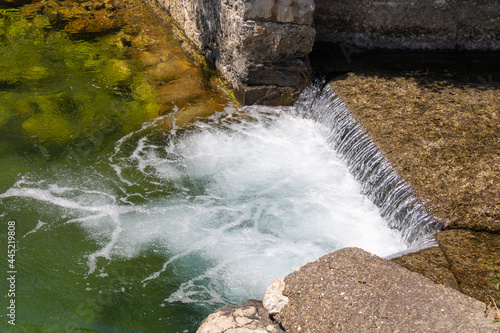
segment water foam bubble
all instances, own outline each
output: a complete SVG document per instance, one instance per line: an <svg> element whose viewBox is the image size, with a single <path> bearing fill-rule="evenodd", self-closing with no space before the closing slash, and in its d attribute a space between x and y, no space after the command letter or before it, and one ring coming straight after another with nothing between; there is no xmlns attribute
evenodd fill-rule
<svg viewBox="0 0 500 333"><path fill-rule="evenodd" d="M383 257L407 249L398 232L388 228L377 207L361 193L361 188L326 140L322 126L314 121L294 116L286 109L246 108L246 119L232 113L224 114L190 128L173 132L161 132L152 123L118 141L112 154L106 158L108 187L100 183L99 189L87 189L77 185L59 187L55 180L44 186L36 184L17 184L0 197L22 196L44 201L74 212L66 223L78 223L101 248L88 256L89 274L103 271L98 259L103 258L109 261L120 258L125 260L140 257L142 253L153 250L162 256L164 263L151 274L144 274L144 284L163 276L168 269L176 274L174 292L164 296L170 302L238 303L250 298L261 298L268 285L276 278L285 276L298 266L344 246L358 246ZM78 184L78 174L71 177Z"/></svg>

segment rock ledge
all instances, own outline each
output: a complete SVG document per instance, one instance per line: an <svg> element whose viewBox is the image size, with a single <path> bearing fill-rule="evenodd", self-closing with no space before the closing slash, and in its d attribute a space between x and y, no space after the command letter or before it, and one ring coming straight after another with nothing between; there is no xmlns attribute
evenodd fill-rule
<svg viewBox="0 0 500 333"><path fill-rule="evenodd" d="M231 326L231 329L218 329L219 326L213 324L213 319L219 316L225 320L247 311L250 304L255 307L252 314L258 313L263 318L268 317L264 309L256 306L261 303L253 300L238 307L222 307L204 321L198 332L283 332L279 325L287 332L335 332L339 331L364 332L498 332L499 323L492 323L495 314L491 308L487 310L489 316L485 317L486 305L449 287L437 284L419 274L410 271L390 261L356 248L345 248L326 255L311 263L306 264L286 277L283 295L289 298L288 302L274 317L276 326L266 323L261 326ZM245 320L239 320L246 325Z"/></svg>

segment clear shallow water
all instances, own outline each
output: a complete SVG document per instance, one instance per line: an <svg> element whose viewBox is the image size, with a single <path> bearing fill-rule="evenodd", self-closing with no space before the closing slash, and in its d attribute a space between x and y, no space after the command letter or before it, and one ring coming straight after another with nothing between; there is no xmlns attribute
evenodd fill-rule
<svg viewBox="0 0 500 333"><path fill-rule="evenodd" d="M16 221L19 251L16 260L18 271L18 329L49 331L85 329L103 332L194 332L203 318L221 304L236 304L251 298L262 298L266 288L276 278L285 276L298 266L344 246L357 246L384 257L408 249L399 231L388 228L377 207L361 193L361 188L327 141L327 129L317 122L293 115L293 110L262 108L246 108L244 117L233 109L187 129L164 131L161 119L123 137L108 152L71 162L52 162L24 173L15 184L0 194L2 237L6 237L8 221Z"/></svg>
<svg viewBox="0 0 500 333"><path fill-rule="evenodd" d="M285 276L298 266L344 246L358 246L384 257L414 249L428 242L429 229L412 225L427 225L405 184L386 171L390 168L353 126L336 99L328 93L303 97L301 110L257 107L240 111L228 108L225 112L185 129L175 129L171 118L160 118L144 124L160 109L152 88L142 75L143 69L130 59L121 34L113 34L89 41L75 40L59 29L51 29L48 18L40 14L28 20L17 10L0 10L0 216L1 258L7 258L8 227L15 222L17 247L15 259L16 295L0 298L0 308L5 309L10 299L16 300L16 327L7 324L6 310L0 311L0 332L194 332L205 317L221 304L237 304L251 298L261 299L268 285L276 278ZM6 295L9 287L6 279L1 278L0 294ZM7 260L2 260L0 266L5 275L10 269ZM357 163L345 164L338 155ZM122 73L112 68L130 69ZM362 182L355 181L348 169ZM377 156L369 161L362 156Z"/></svg>

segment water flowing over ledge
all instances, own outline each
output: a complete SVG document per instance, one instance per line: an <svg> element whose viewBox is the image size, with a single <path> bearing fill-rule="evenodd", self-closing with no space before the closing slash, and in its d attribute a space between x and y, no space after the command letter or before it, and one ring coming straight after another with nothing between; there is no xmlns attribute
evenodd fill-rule
<svg viewBox="0 0 500 333"><path fill-rule="evenodd" d="M395 257L402 254L416 251L424 248L438 245L433 234L443 228L442 224L430 215L414 193L412 188L394 169L383 153L375 144L349 110L347 106L328 83L321 89L319 83L303 92L300 99L296 104L296 111L305 118L310 118L326 127L326 138L331 145L346 162L351 173L362 185L363 193L367 195L380 210L381 215L388 221L389 227L399 230L402 234L402 238L409 246L408 250L390 257Z"/></svg>
<svg viewBox="0 0 500 333"><path fill-rule="evenodd" d="M0 197L3 212L0 222L19 221L19 260L35 271L25 273L27 282L39 276L51 276L39 284L21 286L47 303L46 307L19 297L27 312L25 321L37 323L38 317L55 311L75 316L75 327L99 327L104 324L121 330L148 325L148 331L179 331L196 328L203 318L222 304L238 304L250 299L260 299L273 280L287 275L297 267L343 247L358 247L386 258L435 244L431 235L440 226L427 215L407 185L392 171L390 165L350 115L344 104L330 90L311 87L295 107L262 107L229 108L182 129L170 125L168 116L144 123L142 128L124 136L98 155L72 163L55 163L27 172ZM75 310L80 306L94 315L81 321ZM52 291L58 289L68 290L51 301ZM137 318L137 308L152 310ZM123 313L120 318L107 319L110 314ZM66 325L64 319L53 325ZM130 324L125 318L136 317Z"/></svg>

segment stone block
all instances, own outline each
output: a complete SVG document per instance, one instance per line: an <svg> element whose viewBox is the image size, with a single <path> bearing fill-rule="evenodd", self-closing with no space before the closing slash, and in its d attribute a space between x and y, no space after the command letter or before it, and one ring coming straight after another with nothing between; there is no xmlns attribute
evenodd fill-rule
<svg viewBox="0 0 500 333"><path fill-rule="evenodd" d="M250 300L236 307L226 305L218 309L204 320L196 333L280 333L284 332L280 327L269 318L269 315L263 307L262 302L258 301Z"/></svg>
<svg viewBox="0 0 500 333"><path fill-rule="evenodd" d="M485 317L485 304L446 286L437 284L388 260L381 258L357 248L345 248L324 256L312 263L308 263L286 277L283 295L289 298L288 304L274 317L288 333L307 332L474 332L494 332L499 330L499 323L493 323L494 309L489 309L489 318Z"/></svg>
<svg viewBox="0 0 500 333"><path fill-rule="evenodd" d="M219 1L215 0L158 0L161 6L169 11L174 20L182 29L188 38L215 66L222 79L235 91L241 90L241 86L256 87L243 95L254 96L257 91L262 92L270 88L258 98L251 97L250 101L264 100L270 103L275 103L285 95L276 92L282 88L289 88L298 93L311 81L312 70L307 55L311 52L315 37L315 29L311 26L313 17L314 0L274 0L270 1L252 0ZM276 95L280 98L269 98ZM241 100L249 100L245 97Z"/></svg>
<svg viewBox="0 0 500 333"><path fill-rule="evenodd" d="M315 5L314 0L245 0L245 9L244 20L258 20L271 22L313 25L313 18Z"/></svg>

